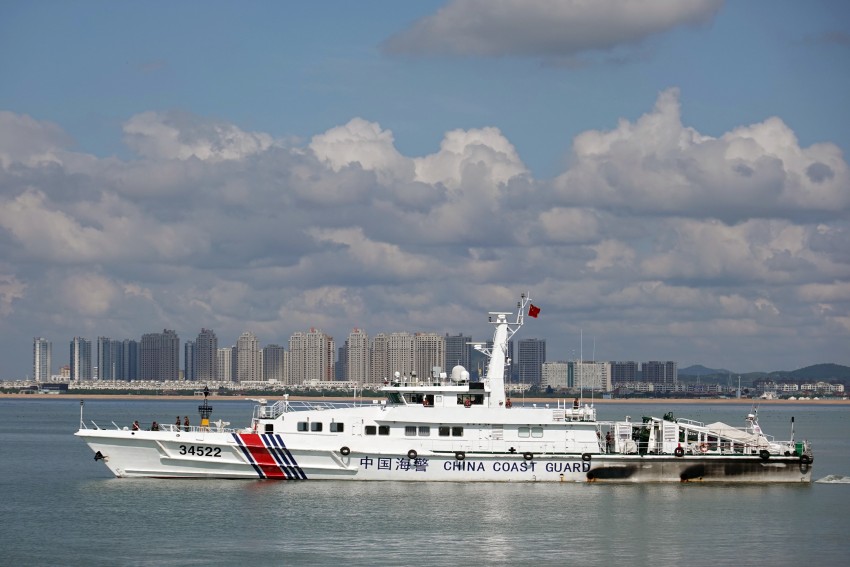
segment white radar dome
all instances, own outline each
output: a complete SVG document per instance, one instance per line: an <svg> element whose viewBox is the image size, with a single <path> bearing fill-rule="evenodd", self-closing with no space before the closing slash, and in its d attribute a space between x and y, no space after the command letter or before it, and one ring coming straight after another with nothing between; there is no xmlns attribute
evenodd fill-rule
<svg viewBox="0 0 850 567"><path fill-rule="evenodd" d="M468 379L469 375L468 371L461 365L457 365L452 368L451 375L451 380L455 382L460 382Z"/></svg>

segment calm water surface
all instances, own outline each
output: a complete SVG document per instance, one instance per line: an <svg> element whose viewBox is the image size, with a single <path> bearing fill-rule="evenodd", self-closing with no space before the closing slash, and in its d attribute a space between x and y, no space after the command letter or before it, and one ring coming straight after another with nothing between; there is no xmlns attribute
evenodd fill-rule
<svg viewBox="0 0 850 567"><path fill-rule="evenodd" d="M787 438L791 416L796 417L797 437L812 440L815 453L814 478L829 481L800 486L519 484L457 483L208 481L115 479L74 434L79 420L79 400L65 399L0 399L0 565L201 565L489 565L493 564L548 565L846 565L850 556L850 406L766 405L760 409L761 424L768 434ZM85 403L85 416L103 426L128 425L136 418L147 427L152 419L170 424L178 414L197 420L196 401L165 400L159 401L92 400ZM737 404L722 405L668 404L599 405L599 419L659 415L671 410L686 418L740 424L750 407ZM223 419L238 427L249 424L252 402L214 400L213 420Z"/></svg>

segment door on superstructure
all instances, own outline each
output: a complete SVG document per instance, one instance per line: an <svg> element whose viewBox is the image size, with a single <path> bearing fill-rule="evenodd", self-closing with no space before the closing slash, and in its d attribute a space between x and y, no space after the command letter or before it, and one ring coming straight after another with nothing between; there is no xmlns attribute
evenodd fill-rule
<svg viewBox="0 0 850 567"><path fill-rule="evenodd" d="M486 436L486 447L482 446L482 450L498 453L502 453L506 451L506 448L504 438L504 426L501 424L491 424L489 428L483 427L480 429L482 437ZM482 439L482 445L485 443L484 439Z"/></svg>

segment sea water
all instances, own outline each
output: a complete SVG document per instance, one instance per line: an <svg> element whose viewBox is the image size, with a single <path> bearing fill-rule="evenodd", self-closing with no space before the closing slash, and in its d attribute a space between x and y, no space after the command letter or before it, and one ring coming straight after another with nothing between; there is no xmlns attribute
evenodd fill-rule
<svg viewBox="0 0 850 567"><path fill-rule="evenodd" d="M73 434L79 423L80 401L66 396L55 399L0 399L0 565L136 566L189 565L638 565L846 565L850 554L850 406L805 404L761 406L760 423L767 433L783 439L790 435L791 417L796 417L796 439L810 439L814 448L814 483L809 485L583 484L418 483L322 481L293 482L194 480L116 479ZM137 419L147 428L152 420L171 424L178 415L197 421L196 400L87 400L84 417L103 427L128 426ZM751 408L741 405L667 404L598 404L599 419L660 415L671 410L678 416L705 422L721 421L739 426ZM213 399L213 417L240 427L249 424L253 402Z"/></svg>

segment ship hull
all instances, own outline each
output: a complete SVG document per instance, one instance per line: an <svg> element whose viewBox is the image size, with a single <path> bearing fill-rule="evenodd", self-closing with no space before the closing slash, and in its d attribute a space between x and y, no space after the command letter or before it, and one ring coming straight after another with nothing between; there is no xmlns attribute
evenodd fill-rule
<svg viewBox="0 0 850 567"><path fill-rule="evenodd" d="M696 456L544 453L477 453L468 451L444 452L411 449L406 452L373 450L359 451L345 447L330 449L288 443L281 434L258 434L251 432L154 432L110 430L82 430L77 433L117 477L257 479L280 480L355 480L485 482L564 482L631 483L710 482L725 483L811 483L812 464L793 456L775 456L765 459L755 455L700 455Z"/></svg>

